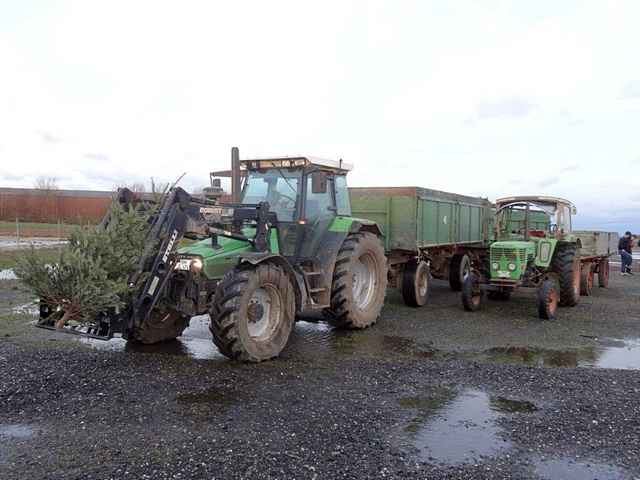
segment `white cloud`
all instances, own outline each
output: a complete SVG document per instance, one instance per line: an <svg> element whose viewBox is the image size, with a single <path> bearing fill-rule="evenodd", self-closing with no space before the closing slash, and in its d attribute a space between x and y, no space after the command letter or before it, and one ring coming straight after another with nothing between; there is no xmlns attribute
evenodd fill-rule
<svg viewBox="0 0 640 480"><path fill-rule="evenodd" d="M632 93L640 76L638 57L640 4L632 1L608 2L365 2L191 2L178 6L173 2L65 1L45 6L25 1L4 6L0 29L0 186L30 185L34 176L52 173L67 187L108 188L119 179L175 178L186 170L188 185L206 184L208 171L227 167L230 147L238 144L243 156L306 153L344 159L357 165L350 182L355 185L418 185L493 198L510 193L550 193L571 197L584 213L611 211L593 196L640 189L631 171L617 168L638 157L637 126L640 119L640 104Z"/></svg>

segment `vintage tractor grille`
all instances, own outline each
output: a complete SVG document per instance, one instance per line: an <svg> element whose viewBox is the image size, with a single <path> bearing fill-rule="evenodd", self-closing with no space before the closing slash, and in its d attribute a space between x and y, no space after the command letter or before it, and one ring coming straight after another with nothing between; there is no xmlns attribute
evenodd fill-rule
<svg viewBox="0 0 640 480"><path fill-rule="evenodd" d="M528 260L527 255L526 249L511 248L501 247L493 247L491 250L491 262L499 262L504 257L509 262L518 262L522 264L526 264Z"/></svg>

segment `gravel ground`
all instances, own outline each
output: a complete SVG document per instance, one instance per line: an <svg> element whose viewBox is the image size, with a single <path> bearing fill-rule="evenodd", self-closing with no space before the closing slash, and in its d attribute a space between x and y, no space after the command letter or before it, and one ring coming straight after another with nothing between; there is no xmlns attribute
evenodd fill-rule
<svg viewBox="0 0 640 480"><path fill-rule="evenodd" d="M336 332L321 324L299 323L282 358L257 365L238 364L187 346L207 342L198 332L177 347L131 351L115 340L100 348L25 325L32 318L13 309L26 300L13 281L0 283L0 479L151 478L590 478L640 478L640 373L633 369L580 368L584 355L594 365L612 351L634 359L640 318L640 278L613 276L610 290L598 290L574 309L563 309L557 322L538 322L532 295L520 293L509 303L488 302L480 313L463 313L457 296L442 284L434 285L431 306L416 310L404 307L392 291L378 325L364 332ZM529 366L527 353L545 351L577 360L558 364L563 368ZM502 354L499 362L488 353L498 351Z"/></svg>

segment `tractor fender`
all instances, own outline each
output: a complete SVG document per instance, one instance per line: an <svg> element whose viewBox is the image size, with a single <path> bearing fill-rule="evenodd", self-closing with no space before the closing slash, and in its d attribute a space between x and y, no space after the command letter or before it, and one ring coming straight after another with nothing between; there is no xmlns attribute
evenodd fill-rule
<svg viewBox="0 0 640 480"><path fill-rule="evenodd" d="M364 232L368 232L380 237L384 236L381 227L377 223L370 220L360 219L354 219L351 225L350 233Z"/></svg>
<svg viewBox="0 0 640 480"><path fill-rule="evenodd" d="M329 228L329 232L336 233L343 233L345 238L349 233L369 232L379 236L384 236L383 230L377 223L372 220L352 217L336 217L333 221Z"/></svg>
<svg viewBox="0 0 640 480"><path fill-rule="evenodd" d="M289 278L294 289L296 305L296 313L302 308L302 296L298 277L289 262L285 258L278 254L266 252L267 253L246 253L239 258L238 263L239 265L246 264L254 265L255 266L264 263L273 263L283 268L283 269Z"/></svg>

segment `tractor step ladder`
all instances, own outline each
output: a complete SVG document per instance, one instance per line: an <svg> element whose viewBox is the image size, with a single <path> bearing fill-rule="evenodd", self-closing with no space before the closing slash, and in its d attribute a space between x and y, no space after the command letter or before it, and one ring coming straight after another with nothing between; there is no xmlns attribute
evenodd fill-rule
<svg viewBox="0 0 640 480"><path fill-rule="evenodd" d="M305 278L305 282L307 286L307 290L312 303L314 309L326 308L330 305L323 305L318 302L318 294L325 292L327 289L324 287L317 286L317 282L325 273L321 270L315 270L311 271L303 270Z"/></svg>

